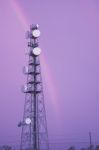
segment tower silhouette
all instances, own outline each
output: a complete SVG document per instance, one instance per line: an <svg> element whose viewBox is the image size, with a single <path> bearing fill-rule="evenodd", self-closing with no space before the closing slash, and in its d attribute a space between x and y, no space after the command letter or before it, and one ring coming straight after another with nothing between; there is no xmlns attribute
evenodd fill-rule
<svg viewBox="0 0 99 150"><path fill-rule="evenodd" d="M28 31L28 37L30 41L28 43L29 50L28 54L29 58L28 62L28 66L25 66L23 70L24 74L26 74L27 78L26 85L24 85L22 89L25 94L25 101L24 108L23 121L18 124L19 128L20 126L22 127L21 140L20 150L49 150L48 137L47 127L46 116L44 101L43 89L41 73L41 70L39 56L41 52L41 50L39 47L38 39L40 35L39 26L37 25L31 25L30 27L30 31Z"/></svg>

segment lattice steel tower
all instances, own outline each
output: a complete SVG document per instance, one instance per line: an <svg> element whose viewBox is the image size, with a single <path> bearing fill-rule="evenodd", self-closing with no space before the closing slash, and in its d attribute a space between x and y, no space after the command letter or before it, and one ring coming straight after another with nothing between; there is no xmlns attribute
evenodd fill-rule
<svg viewBox="0 0 99 150"><path fill-rule="evenodd" d="M26 85L22 88L24 93L25 93L25 101L24 110L23 121L18 124L18 126L22 126L21 141L20 150L49 150L48 138L47 125L46 120L46 116L44 102L43 90L41 74L39 57L41 50L39 47L38 39L40 35L40 32L38 28L38 25L32 25L31 27L30 25L30 30L28 33L28 37L30 40L28 43L29 51L28 55L29 57L28 66L24 67L23 71L27 76L27 81Z"/></svg>

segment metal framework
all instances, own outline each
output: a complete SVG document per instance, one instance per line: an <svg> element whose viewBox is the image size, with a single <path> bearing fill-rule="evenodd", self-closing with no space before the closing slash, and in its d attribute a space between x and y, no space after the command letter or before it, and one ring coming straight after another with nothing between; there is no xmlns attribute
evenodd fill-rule
<svg viewBox="0 0 99 150"><path fill-rule="evenodd" d="M42 82L41 73L40 62L39 58L40 52L38 48L38 39L40 32L38 29L38 25L32 25L30 28L30 30L28 36L30 40L29 44L28 42L29 52L29 57L28 66L26 67L24 67L24 74L28 75L27 76L27 82L25 86L23 87L23 91L25 94L25 101L24 108L23 121L18 124L18 126L22 126L21 141L20 150L49 150L48 137L47 127L46 116L45 108L44 103L44 99ZM35 52L32 51L35 49ZM34 31L34 36L33 34Z"/></svg>

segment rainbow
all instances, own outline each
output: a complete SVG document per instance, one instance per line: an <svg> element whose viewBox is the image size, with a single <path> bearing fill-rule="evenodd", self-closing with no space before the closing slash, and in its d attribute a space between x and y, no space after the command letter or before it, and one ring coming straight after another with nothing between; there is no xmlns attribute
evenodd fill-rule
<svg viewBox="0 0 99 150"><path fill-rule="evenodd" d="M50 97L50 101L52 109L51 112L53 111L53 112L55 116L55 118L59 120L60 116L61 118L60 113L60 106L58 101L59 99L59 97L57 93L60 93L58 92L57 92L55 87L53 79L51 74L51 70L50 70L47 62L44 56L44 54L41 54L41 63L43 67L42 66L43 73L44 71L44 76L47 78L45 79L48 91L49 97ZM16 0L9 0L11 7L19 21L20 21L25 30L27 30L29 26L29 22L26 17L26 15L22 12L24 12Z"/></svg>
<svg viewBox="0 0 99 150"><path fill-rule="evenodd" d="M26 31L28 28L28 21L26 17L25 16L24 14L23 16L22 9L18 3L14 0L9 0L11 8L12 8L15 13L17 18L18 18L22 25L22 28L23 26Z"/></svg>

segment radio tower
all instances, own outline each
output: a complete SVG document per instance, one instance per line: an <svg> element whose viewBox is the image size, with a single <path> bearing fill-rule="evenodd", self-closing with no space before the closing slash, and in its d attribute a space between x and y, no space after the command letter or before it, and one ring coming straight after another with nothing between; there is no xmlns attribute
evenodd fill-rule
<svg viewBox="0 0 99 150"><path fill-rule="evenodd" d="M21 141L20 150L49 150L48 137L47 126L45 109L44 102L43 90L41 74L40 65L39 56L41 52L41 49L39 48L38 39L40 35L40 33L38 25L33 25L30 27L30 31L28 33L28 37L30 40L28 43L29 51L28 55L29 57L28 66L24 67L23 71L27 76L27 80L26 84L23 88L23 92L25 93L25 101L24 108L23 121L18 124L19 127L22 126Z"/></svg>

